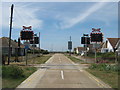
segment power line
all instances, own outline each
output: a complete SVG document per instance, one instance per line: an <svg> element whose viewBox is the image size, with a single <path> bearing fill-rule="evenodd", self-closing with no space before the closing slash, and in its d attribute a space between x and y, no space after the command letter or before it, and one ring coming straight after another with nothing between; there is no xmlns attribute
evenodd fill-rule
<svg viewBox="0 0 120 90"><path fill-rule="evenodd" d="M19 15L18 11L15 9L14 9L16 16L18 16L19 21L20 21L25 24L27 25L27 23L23 18L23 17Z"/></svg>

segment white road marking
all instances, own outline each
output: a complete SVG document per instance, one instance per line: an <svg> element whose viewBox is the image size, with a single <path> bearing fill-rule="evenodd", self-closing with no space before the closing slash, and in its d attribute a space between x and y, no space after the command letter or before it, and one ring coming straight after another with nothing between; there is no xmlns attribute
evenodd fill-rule
<svg viewBox="0 0 120 90"><path fill-rule="evenodd" d="M64 79L64 75L63 71L61 71L61 75L62 79Z"/></svg>
<svg viewBox="0 0 120 90"><path fill-rule="evenodd" d="M61 60L59 56L59 60L61 64Z"/></svg>
<svg viewBox="0 0 120 90"><path fill-rule="evenodd" d="M80 72L83 72L83 70L80 70Z"/></svg>

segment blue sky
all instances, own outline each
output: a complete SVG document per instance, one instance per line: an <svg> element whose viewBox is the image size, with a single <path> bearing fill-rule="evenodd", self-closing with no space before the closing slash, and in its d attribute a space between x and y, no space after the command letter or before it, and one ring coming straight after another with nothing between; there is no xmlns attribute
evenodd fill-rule
<svg viewBox="0 0 120 90"><path fill-rule="evenodd" d="M73 47L84 46L80 44L80 39L84 33L90 34L92 30L92 28L101 28L101 30L104 34L104 41L107 37L111 38L118 37L118 3L116 2L19 2L3 2L2 5L2 23L0 23L1 26L2 24L2 36L4 36L8 37L9 33L9 23L10 11L10 7L12 3L14 4L14 13L13 22L12 39L16 39L19 37L19 33L22 29L23 24L24 25L27 26L32 25L32 29L34 32L35 33L41 33L41 48L49 50L62 51L63 49L63 51L67 50L67 43L69 39L70 35L72 37Z"/></svg>

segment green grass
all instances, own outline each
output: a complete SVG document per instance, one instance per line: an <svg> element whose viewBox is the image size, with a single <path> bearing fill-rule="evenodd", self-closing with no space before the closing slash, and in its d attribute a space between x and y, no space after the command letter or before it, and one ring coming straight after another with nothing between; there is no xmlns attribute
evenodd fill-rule
<svg viewBox="0 0 120 90"><path fill-rule="evenodd" d="M118 88L118 72L108 71L100 71L96 69L85 69L92 74L100 79L109 85L113 88Z"/></svg>
<svg viewBox="0 0 120 90"><path fill-rule="evenodd" d="M46 62L51 56L49 55L47 56L43 56L37 57L28 61L29 64L34 64L32 63L37 64L42 64Z"/></svg>
<svg viewBox="0 0 120 90"><path fill-rule="evenodd" d="M102 53L97 52L97 56L96 56L98 61L105 60L109 62L110 63L115 63L115 53L112 52ZM95 58L95 54L93 53L88 53L87 57L94 58Z"/></svg>
<svg viewBox="0 0 120 90"><path fill-rule="evenodd" d="M4 67L3 71L5 72L2 73L3 75L8 74L8 75L2 77L2 88L15 88L23 81L33 73L37 70L35 67L21 66L16 66L15 65L15 69L16 67L19 72L18 68L19 68L23 71L22 76L16 77L11 76L11 74L14 74L14 72L12 72L12 68L9 67L14 67L13 65L11 66L2 66Z"/></svg>
<svg viewBox="0 0 120 90"><path fill-rule="evenodd" d="M72 56L66 55L64 56L66 56L74 62L77 63L83 63L85 62L81 60Z"/></svg>
<svg viewBox="0 0 120 90"><path fill-rule="evenodd" d="M3 73L2 84L3 82L2 87L5 88L15 88L23 81L33 73L37 70L36 69L35 67L23 66L18 66L20 65L17 66L18 63L22 65L23 64L25 64L25 61L21 62L15 63L12 64L11 62L12 65L7 66L3 66L2 71L3 71L2 75ZM52 55L46 55L44 56L36 57L28 60L28 64L42 64L46 62L51 56Z"/></svg>
<svg viewBox="0 0 120 90"><path fill-rule="evenodd" d="M41 56L37 56L33 58L31 58L27 60L27 64L42 64L46 62L52 55L43 55ZM25 66L26 62L24 59L24 61L18 62L11 62L11 64L19 65L23 65L24 64Z"/></svg>

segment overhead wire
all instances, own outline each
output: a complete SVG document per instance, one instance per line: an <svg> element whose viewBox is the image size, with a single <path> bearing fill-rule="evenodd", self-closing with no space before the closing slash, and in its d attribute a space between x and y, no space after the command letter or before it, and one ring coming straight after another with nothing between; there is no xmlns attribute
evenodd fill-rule
<svg viewBox="0 0 120 90"><path fill-rule="evenodd" d="M16 14L16 16L18 16L17 20L18 18L20 22L26 24L27 26L27 22L22 18L24 17L20 16L17 10L18 9L14 9L14 10Z"/></svg>

